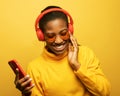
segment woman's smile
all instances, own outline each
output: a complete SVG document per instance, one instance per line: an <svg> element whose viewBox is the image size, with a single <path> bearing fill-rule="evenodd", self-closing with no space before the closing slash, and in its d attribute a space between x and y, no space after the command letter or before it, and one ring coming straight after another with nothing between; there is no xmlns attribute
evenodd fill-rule
<svg viewBox="0 0 120 96"><path fill-rule="evenodd" d="M66 43L63 44L59 45L52 46L54 47L52 48L56 51L63 51L65 49L66 45Z"/></svg>

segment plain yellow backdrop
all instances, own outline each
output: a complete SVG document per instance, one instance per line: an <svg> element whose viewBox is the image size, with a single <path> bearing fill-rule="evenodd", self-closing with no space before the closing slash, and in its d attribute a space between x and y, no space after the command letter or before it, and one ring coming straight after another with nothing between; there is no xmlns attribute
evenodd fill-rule
<svg viewBox="0 0 120 96"><path fill-rule="evenodd" d="M43 8L44 8L48 5L56 5L60 6L66 10L70 13L74 20L74 34L80 44L85 45L91 48L99 58L104 72L110 82L112 87L111 90L111 96L119 96L120 92L119 90L120 82L120 74L119 76L120 70L120 32L120 9L119 4L120 6L120 1L118 0L75 0L77 1L69 0L1 0L0 3L0 92L0 96L20 96L20 92L15 88L14 81L15 76L10 68L7 63L9 59L17 59L19 63L23 66L24 69L26 69L28 62L29 62L40 54L41 51L44 46L44 43L37 40L36 35L34 28L35 19Z"/></svg>

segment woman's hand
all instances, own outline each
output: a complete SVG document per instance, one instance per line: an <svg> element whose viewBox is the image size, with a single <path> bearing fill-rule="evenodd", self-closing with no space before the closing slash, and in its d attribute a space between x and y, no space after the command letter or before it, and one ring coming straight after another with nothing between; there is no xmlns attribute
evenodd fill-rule
<svg viewBox="0 0 120 96"><path fill-rule="evenodd" d="M31 84L30 86L30 84L32 80L29 76L30 75L27 75L21 79L19 79L19 71L20 70L16 69L16 75L14 83L15 83L16 88L20 90L22 93L23 94L26 96L30 96L31 92L31 90L34 86L34 84ZM28 95L25 95L26 94Z"/></svg>
<svg viewBox="0 0 120 96"><path fill-rule="evenodd" d="M78 61L78 57L79 47L77 46L79 46L76 40L73 36L74 35L70 34L70 41L71 41L69 45L69 51L68 56L68 60L72 68L77 71L79 69L80 65L80 63Z"/></svg>

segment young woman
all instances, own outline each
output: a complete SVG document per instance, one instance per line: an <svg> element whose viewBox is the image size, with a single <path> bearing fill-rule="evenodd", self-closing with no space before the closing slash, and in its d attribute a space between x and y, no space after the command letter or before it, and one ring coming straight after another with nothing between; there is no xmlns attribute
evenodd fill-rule
<svg viewBox="0 0 120 96"><path fill-rule="evenodd" d="M95 55L92 50L84 46L78 44L78 43L73 35L73 22L71 17L68 12L67 12L59 7L55 6L48 6L48 7L44 9L40 15L38 17L35 24L37 35L39 40L40 40L47 43L41 55L30 63L28 67L27 71L30 76L28 76L28 75L21 79L19 79L19 70L16 69L16 77L15 82L16 88L17 88L21 91L23 96L109 96L110 94L110 86L100 67L100 64L98 59ZM31 86L27 86L29 85L31 81L33 81L32 82Z"/></svg>

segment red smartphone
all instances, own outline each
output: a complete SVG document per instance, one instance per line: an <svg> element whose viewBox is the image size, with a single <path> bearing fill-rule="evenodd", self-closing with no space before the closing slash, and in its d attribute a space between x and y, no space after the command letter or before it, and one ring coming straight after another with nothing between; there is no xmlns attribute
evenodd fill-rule
<svg viewBox="0 0 120 96"><path fill-rule="evenodd" d="M12 60L8 61L8 63L16 75L16 68L20 69L19 70L19 79L24 78L22 77L26 76L26 73L25 72L19 63L15 60Z"/></svg>
<svg viewBox="0 0 120 96"><path fill-rule="evenodd" d="M19 79L20 79L27 75L25 71L24 71L22 67L17 61L13 59L13 60L8 61L8 63L16 75L16 68L20 69L19 70ZM31 81L28 85L28 86L32 85Z"/></svg>

